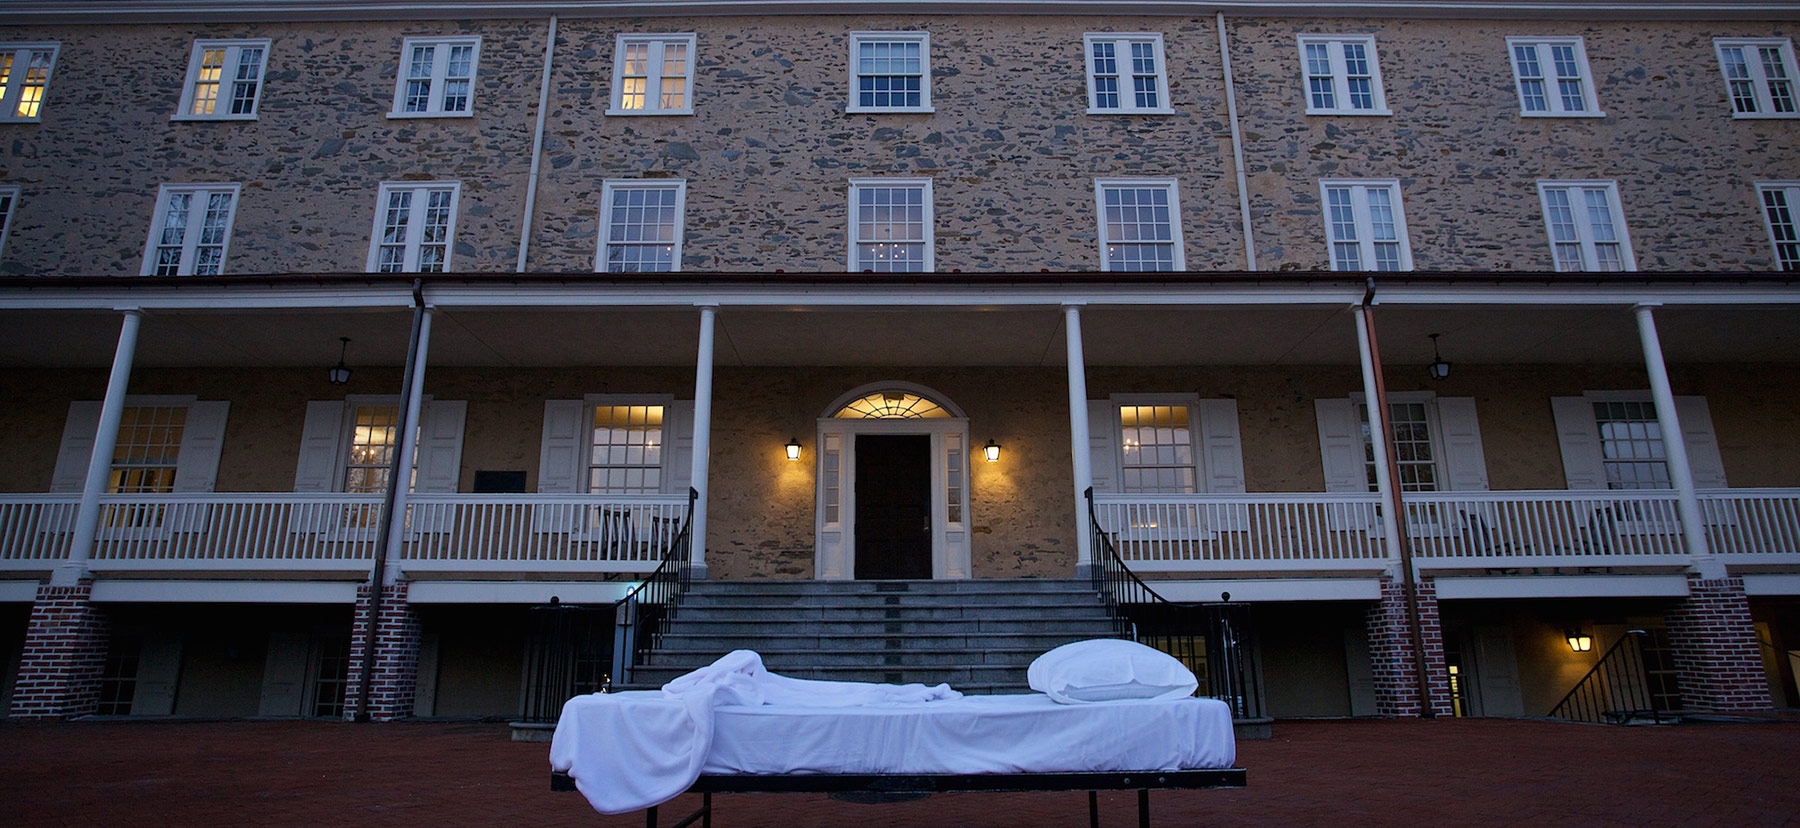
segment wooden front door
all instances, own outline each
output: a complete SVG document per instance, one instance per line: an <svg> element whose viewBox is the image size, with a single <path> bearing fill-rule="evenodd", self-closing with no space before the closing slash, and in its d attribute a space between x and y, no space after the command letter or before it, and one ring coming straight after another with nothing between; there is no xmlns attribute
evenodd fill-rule
<svg viewBox="0 0 1800 828"><path fill-rule="evenodd" d="M932 578L931 437L927 435L896 435L860 434L855 436L855 578L860 579L927 579Z"/></svg>

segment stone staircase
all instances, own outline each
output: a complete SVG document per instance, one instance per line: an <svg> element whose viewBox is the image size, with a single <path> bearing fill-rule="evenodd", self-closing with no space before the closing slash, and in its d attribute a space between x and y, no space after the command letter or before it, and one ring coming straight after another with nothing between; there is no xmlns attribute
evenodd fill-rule
<svg viewBox="0 0 1800 828"><path fill-rule="evenodd" d="M1075 640L1113 636L1112 626L1090 583L1083 580L982 580L946 581L706 581L693 583L660 646L621 688L650 689L736 649L756 650L772 672L799 678L896 683L948 684L966 693L1026 692L1028 663L1047 650Z"/></svg>

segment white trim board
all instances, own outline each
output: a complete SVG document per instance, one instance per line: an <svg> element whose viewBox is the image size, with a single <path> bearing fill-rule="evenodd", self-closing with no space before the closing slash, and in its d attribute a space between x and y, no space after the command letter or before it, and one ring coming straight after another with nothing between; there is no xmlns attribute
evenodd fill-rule
<svg viewBox="0 0 1800 828"><path fill-rule="evenodd" d="M1230 592L1232 602L1266 603L1271 602L1325 601L1372 601L1380 599L1380 579L1375 577L1357 578L1302 578L1187 580L1159 580L1148 583L1167 600L1182 602L1218 602L1222 592Z"/></svg>
<svg viewBox="0 0 1800 828"><path fill-rule="evenodd" d="M170 603L355 604L358 582L185 580L125 580L104 579L94 582L90 600L99 603Z"/></svg>
<svg viewBox="0 0 1800 828"><path fill-rule="evenodd" d="M1688 597L1686 576L1678 573L1657 575L1582 575L1437 577L1435 581L1437 598L1441 601L1464 599L1521 598Z"/></svg>
<svg viewBox="0 0 1800 828"><path fill-rule="evenodd" d="M623 598L639 582L633 581L415 581L409 587L408 604L549 604L553 597L566 604L611 604Z"/></svg>

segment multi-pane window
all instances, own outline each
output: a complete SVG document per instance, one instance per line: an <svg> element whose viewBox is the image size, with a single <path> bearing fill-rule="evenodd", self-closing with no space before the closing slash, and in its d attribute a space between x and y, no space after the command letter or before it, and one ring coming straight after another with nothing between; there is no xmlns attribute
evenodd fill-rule
<svg viewBox="0 0 1800 828"><path fill-rule="evenodd" d="M1402 492L1429 492L1439 490L1437 459L1433 446L1426 404L1421 402L1390 402L1390 423L1399 472L1398 484ZM1385 462L1385 457L1378 458L1374 450L1367 404L1358 404L1366 477L1370 491L1377 491L1376 462Z"/></svg>
<svg viewBox="0 0 1800 828"><path fill-rule="evenodd" d="M607 115L666 115L693 114L691 91L693 82L696 34L687 34L619 35L616 42L611 103Z"/></svg>
<svg viewBox="0 0 1800 828"><path fill-rule="evenodd" d="M180 449L184 434L188 408L179 406L128 406L123 409L111 464L108 492L128 494L173 492Z"/></svg>
<svg viewBox="0 0 1800 828"><path fill-rule="evenodd" d="M931 179L857 179L850 182L850 235L849 271L854 272L930 272L934 265L934 241Z"/></svg>
<svg viewBox="0 0 1800 828"><path fill-rule="evenodd" d="M328 635L319 640L314 669L311 716L335 719L343 717L350 655L350 643L348 637L332 636Z"/></svg>
<svg viewBox="0 0 1800 828"><path fill-rule="evenodd" d="M1119 405L1119 417L1121 432L1121 490L1127 493L1196 493L1198 488L1190 410L1186 405L1128 405Z"/></svg>
<svg viewBox="0 0 1800 828"><path fill-rule="evenodd" d="M1328 180L1321 181L1321 193L1331 258L1331 269L1335 271L1411 271L1412 265L1399 183L1392 180Z"/></svg>
<svg viewBox="0 0 1800 828"><path fill-rule="evenodd" d="M467 116L472 114L473 85L480 48L480 37L435 39L409 38L403 40L394 105L389 117L426 117Z"/></svg>
<svg viewBox="0 0 1800 828"><path fill-rule="evenodd" d="M345 463L342 492L356 494L384 493L387 488L395 453L399 450L398 421L400 408L396 405L358 405L353 407L348 456Z"/></svg>
<svg viewBox="0 0 1800 828"><path fill-rule="evenodd" d="M1800 222L1796 218L1796 210L1800 208L1800 181L1759 182L1757 186L1765 221L1769 232L1778 270L1791 272L1800 271ZM4 229L0 226L0 239L4 238Z"/></svg>
<svg viewBox="0 0 1800 828"><path fill-rule="evenodd" d="M596 271L613 272L671 272L679 270L683 227L685 180L638 181L609 181L603 183L602 197L603 208Z"/></svg>
<svg viewBox="0 0 1800 828"><path fill-rule="evenodd" d="M1097 179L1095 187L1103 270L1111 272L1140 271L1176 271L1186 269L1179 218L1179 204L1176 181L1166 179Z"/></svg>
<svg viewBox="0 0 1800 828"><path fill-rule="evenodd" d="M1795 85L1800 72L1797 68L1792 41L1784 38L1760 39L1716 39L1715 45L1735 118L1800 118L1800 106L1797 102Z"/></svg>
<svg viewBox="0 0 1800 828"><path fill-rule="evenodd" d="M1604 114L1599 110L1582 38L1528 38L1508 37L1507 41L1523 116L1567 116L1598 117Z"/></svg>
<svg viewBox="0 0 1800 828"><path fill-rule="evenodd" d="M264 40L200 40L194 46L176 120L251 120L256 118L270 41Z"/></svg>
<svg viewBox="0 0 1800 828"><path fill-rule="evenodd" d="M367 268L369 272L445 272L449 267L460 182L387 182L382 184L379 194Z"/></svg>
<svg viewBox="0 0 1800 828"><path fill-rule="evenodd" d="M929 34L919 32L854 32L850 34L850 91L849 112L932 112L929 63Z"/></svg>
<svg viewBox="0 0 1800 828"><path fill-rule="evenodd" d="M218 185L163 185L160 189L141 271L141 275L221 275L227 253L240 186L236 184Z"/></svg>
<svg viewBox="0 0 1800 828"><path fill-rule="evenodd" d="M1556 269L1560 272L1596 271L1605 272L1634 271L1635 265L1614 181L1539 181L1539 189Z"/></svg>
<svg viewBox="0 0 1800 828"><path fill-rule="evenodd" d="M1390 115L1385 102L1373 35L1301 35L1298 40L1303 69L1308 114Z"/></svg>
<svg viewBox="0 0 1800 828"><path fill-rule="evenodd" d="M1595 419L1598 426L1607 487L1614 490L1653 489L1667 489L1672 488L1660 426L1653 403L1646 401L1607 401L1593 403Z"/></svg>
<svg viewBox="0 0 1800 828"><path fill-rule="evenodd" d="M59 48L57 43L0 43L0 122L39 121L41 116L42 106Z"/></svg>
<svg viewBox="0 0 1800 828"><path fill-rule="evenodd" d="M6 240L10 227L10 222L16 208L20 191L15 187L0 187L0 251L4 250Z"/></svg>
<svg viewBox="0 0 1800 828"><path fill-rule="evenodd" d="M662 491L662 479L665 407L661 405L600 404L595 406L588 472L588 491L599 494L652 494Z"/></svg>
<svg viewBox="0 0 1800 828"><path fill-rule="evenodd" d="M1172 112L1168 98L1162 35L1158 33L1089 33L1084 36L1086 55L1090 114L1166 114Z"/></svg>

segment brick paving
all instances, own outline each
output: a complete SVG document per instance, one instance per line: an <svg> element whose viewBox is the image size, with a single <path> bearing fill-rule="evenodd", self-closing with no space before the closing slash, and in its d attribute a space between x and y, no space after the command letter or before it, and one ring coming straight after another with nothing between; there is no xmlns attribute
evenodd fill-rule
<svg viewBox="0 0 1800 828"><path fill-rule="evenodd" d="M1800 825L1800 723L1620 728L1515 720L1279 721L1272 741L1240 743L1239 764L1249 769L1248 790L1152 793L1157 825L1408 825L1430 823L1478 825ZM159 722L0 723L0 824L19 826L253 825L642 826L641 815L601 817L577 794L548 791L547 745L510 742L505 725L479 723ZM944 795L913 802L870 806L809 795L737 795L717 797L720 828L798 828L845 825L915 828L1085 826L1085 795L1078 793ZM1104 826L1135 825L1134 793L1108 793L1100 799Z"/></svg>

